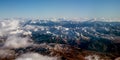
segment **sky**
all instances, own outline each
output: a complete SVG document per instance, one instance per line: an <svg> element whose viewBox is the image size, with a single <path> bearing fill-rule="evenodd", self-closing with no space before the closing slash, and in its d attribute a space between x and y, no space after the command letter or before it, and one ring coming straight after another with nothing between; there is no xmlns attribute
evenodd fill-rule
<svg viewBox="0 0 120 60"><path fill-rule="evenodd" d="M56 17L72 17L70 18L75 17L101 17L116 18L120 18L120 0L0 0L0 17L41 17L45 18Z"/></svg>

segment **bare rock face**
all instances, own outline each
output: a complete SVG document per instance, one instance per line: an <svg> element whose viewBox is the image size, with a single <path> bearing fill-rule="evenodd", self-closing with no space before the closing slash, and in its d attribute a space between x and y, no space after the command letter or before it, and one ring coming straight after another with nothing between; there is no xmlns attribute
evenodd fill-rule
<svg viewBox="0 0 120 60"><path fill-rule="evenodd" d="M58 57L59 59L57 60L84 60L84 58L77 49L75 51L75 48L68 45L60 44L50 43L52 44L43 44L35 45L28 47L27 47L23 49L15 49L16 53L18 53L18 56L28 52L34 52L44 55L54 57Z"/></svg>
<svg viewBox="0 0 120 60"><path fill-rule="evenodd" d="M26 59L28 57L33 56L35 52L35 56L32 58L29 59L34 59L34 60L39 56L43 56L43 59L49 58L48 57L52 59L51 57L55 57L56 59L57 60L111 60L115 59L117 60L120 58L118 57L113 54L99 52L86 50L77 48L69 45L64 44L60 44L52 43L48 44L44 43L45 44L37 44L23 48L11 49L8 48L0 49L0 60L13 60L17 59L15 60ZM27 55L29 56L24 56Z"/></svg>
<svg viewBox="0 0 120 60"><path fill-rule="evenodd" d="M0 60L13 60L15 57L15 52L11 50L5 49L0 49Z"/></svg>

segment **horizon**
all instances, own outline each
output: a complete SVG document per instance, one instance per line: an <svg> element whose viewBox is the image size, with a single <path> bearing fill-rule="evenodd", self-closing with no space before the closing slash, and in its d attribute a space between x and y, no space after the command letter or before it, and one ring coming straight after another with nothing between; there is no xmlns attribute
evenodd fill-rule
<svg viewBox="0 0 120 60"><path fill-rule="evenodd" d="M46 18L36 17L19 17L5 18L1 18L0 16L0 20L40 20L53 21L74 21L83 22L87 21L92 22L98 21L101 22L99 21L104 22L120 22L120 18L104 18L106 17L97 18L93 17L95 18L89 18L83 17L85 18L79 17L80 18L76 17L75 18L61 17L57 18L59 17L55 18L55 17L50 18Z"/></svg>

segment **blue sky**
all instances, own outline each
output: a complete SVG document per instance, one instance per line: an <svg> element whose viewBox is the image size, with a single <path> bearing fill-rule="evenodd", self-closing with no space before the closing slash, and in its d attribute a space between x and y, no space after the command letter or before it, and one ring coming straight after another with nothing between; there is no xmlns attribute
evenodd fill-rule
<svg viewBox="0 0 120 60"><path fill-rule="evenodd" d="M52 17L102 17L119 18L120 16L120 0L0 0L0 17L43 17L47 18Z"/></svg>

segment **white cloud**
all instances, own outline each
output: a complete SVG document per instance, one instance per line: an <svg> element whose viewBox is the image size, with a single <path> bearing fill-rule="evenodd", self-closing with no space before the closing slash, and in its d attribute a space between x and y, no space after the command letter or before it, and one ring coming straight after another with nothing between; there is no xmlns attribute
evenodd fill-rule
<svg viewBox="0 0 120 60"><path fill-rule="evenodd" d="M86 56L85 59L88 60L100 60L100 57L97 55L88 55L90 56Z"/></svg>
<svg viewBox="0 0 120 60"><path fill-rule="evenodd" d="M0 22L0 36L8 35L9 33L10 32L14 30L17 30L20 26L20 21L16 20L3 20L1 21Z"/></svg>
<svg viewBox="0 0 120 60"><path fill-rule="evenodd" d="M16 36L17 35L12 35L14 36L9 36L5 42L4 47L13 48L17 48L26 47L32 45L32 42L28 42L30 41L30 38L26 37L25 38Z"/></svg>
<svg viewBox="0 0 120 60"><path fill-rule="evenodd" d="M15 59L16 60L59 60L57 59L59 58L55 57L44 56L37 53L28 53L24 54Z"/></svg>
<svg viewBox="0 0 120 60"><path fill-rule="evenodd" d="M5 38L7 38L4 43L4 47L13 48L17 48L26 47L32 44L32 43L28 41L31 40L30 38L26 37L20 37L21 34L28 35L32 33L30 32L28 32L21 29L23 28L22 25L23 21L17 20L11 19L13 20L9 19L11 20L0 20L0 37L8 36ZM24 21L24 23L25 23L25 22ZM11 37L11 35L12 35L12 36Z"/></svg>

